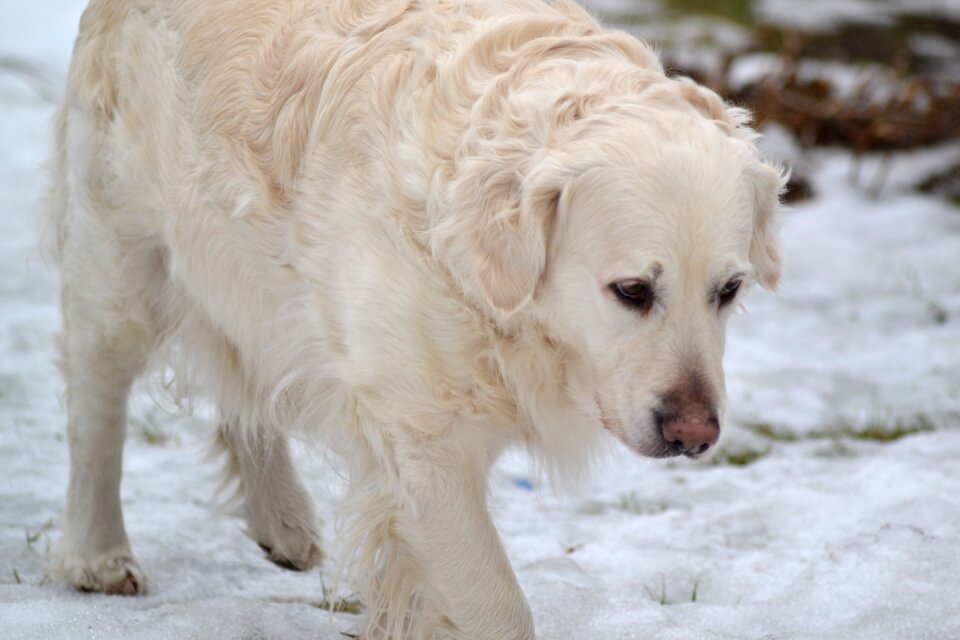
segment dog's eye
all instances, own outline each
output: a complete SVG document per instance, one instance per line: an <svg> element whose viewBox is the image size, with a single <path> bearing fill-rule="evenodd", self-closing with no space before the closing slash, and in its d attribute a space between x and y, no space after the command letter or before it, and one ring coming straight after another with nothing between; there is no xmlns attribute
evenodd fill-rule
<svg viewBox="0 0 960 640"><path fill-rule="evenodd" d="M652 307L654 300L654 293L650 286L647 282L640 280L625 280L610 284L610 288L620 301L624 304L638 310L642 313L647 313Z"/></svg>
<svg viewBox="0 0 960 640"><path fill-rule="evenodd" d="M741 280L735 279L727 283L719 293L719 304L721 308L733 301L741 285Z"/></svg>

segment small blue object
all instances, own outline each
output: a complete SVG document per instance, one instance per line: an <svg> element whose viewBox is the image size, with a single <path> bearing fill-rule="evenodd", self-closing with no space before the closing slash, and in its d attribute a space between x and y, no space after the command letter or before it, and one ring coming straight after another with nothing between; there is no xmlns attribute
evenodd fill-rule
<svg viewBox="0 0 960 640"><path fill-rule="evenodd" d="M534 487L531 481L527 479L523 478L516 478L512 480L514 486L520 489L527 491L534 491Z"/></svg>

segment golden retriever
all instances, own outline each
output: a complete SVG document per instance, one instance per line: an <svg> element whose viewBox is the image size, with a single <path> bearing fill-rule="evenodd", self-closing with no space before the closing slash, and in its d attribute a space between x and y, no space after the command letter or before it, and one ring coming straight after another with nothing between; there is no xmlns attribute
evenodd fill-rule
<svg viewBox="0 0 960 640"><path fill-rule="evenodd" d="M652 49L624 33L609 31L571 2L530 0L93 0L83 16L58 125L51 195L51 235L62 274L62 368L66 381L71 470L65 517L53 564L64 580L84 590L137 595L147 584L124 531L119 492L127 394L135 378L153 363L176 373L176 391L213 398L219 408L222 437L242 485L249 531L275 562L304 570L322 561L315 508L289 457L288 436L318 437L346 461L349 477L342 558L365 589L368 638L531 640L533 620L487 511L487 472L504 448L519 443L560 476L581 472L607 431L644 456L701 455L717 441L724 405L722 358L726 320L749 285L776 286L780 268L775 219L783 176L759 158L745 114L689 80L667 78Z"/></svg>

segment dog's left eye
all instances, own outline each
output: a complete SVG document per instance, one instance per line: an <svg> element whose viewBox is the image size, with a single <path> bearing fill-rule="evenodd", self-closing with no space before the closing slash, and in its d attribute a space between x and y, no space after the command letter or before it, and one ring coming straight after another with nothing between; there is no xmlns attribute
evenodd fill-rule
<svg viewBox="0 0 960 640"><path fill-rule="evenodd" d="M719 306L722 307L727 306L735 297L741 285L741 280L735 279L727 283L719 293L718 300L719 298Z"/></svg>

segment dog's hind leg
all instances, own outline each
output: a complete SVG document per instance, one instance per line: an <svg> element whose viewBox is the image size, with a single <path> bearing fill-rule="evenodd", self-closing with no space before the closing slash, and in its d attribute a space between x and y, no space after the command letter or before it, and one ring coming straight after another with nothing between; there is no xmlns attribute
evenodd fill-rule
<svg viewBox="0 0 960 640"><path fill-rule="evenodd" d="M220 439L230 455L231 468L239 477L243 499L243 509L249 534L265 551L269 560L282 567L295 570L306 570L319 564L323 558L320 540L319 525L312 497L294 467L287 436L280 433L269 433L264 428L242 433L227 422L220 430Z"/></svg>

